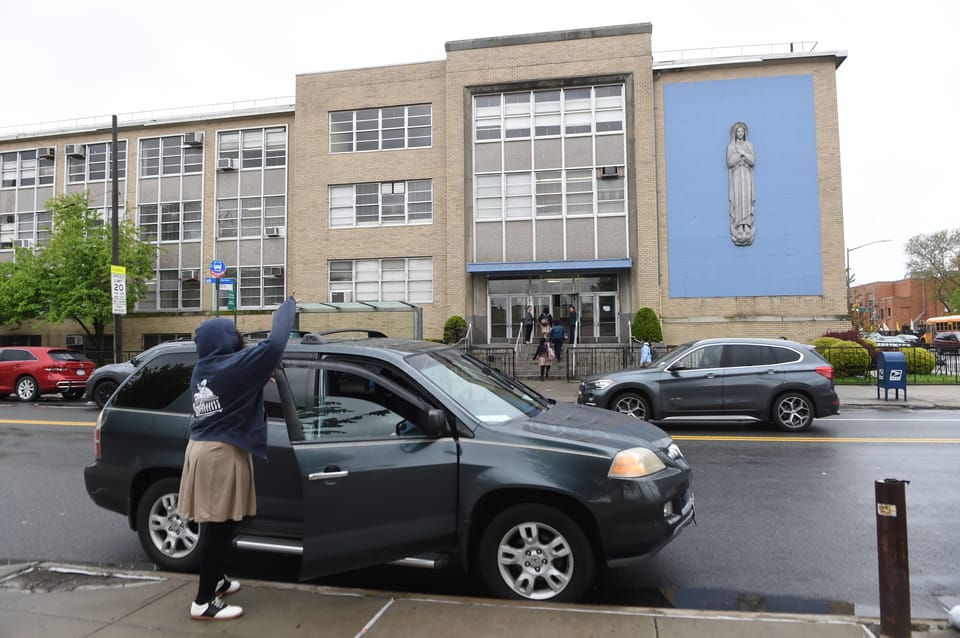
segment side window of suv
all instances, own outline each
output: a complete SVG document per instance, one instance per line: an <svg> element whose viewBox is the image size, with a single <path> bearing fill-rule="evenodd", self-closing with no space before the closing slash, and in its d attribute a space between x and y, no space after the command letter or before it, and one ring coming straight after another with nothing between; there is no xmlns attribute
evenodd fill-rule
<svg viewBox="0 0 960 638"><path fill-rule="evenodd" d="M302 405L297 397L298 409L305 441L358 440L382 439L391 437L424 435L418 424L424 413L423 407L411 402L378 382L372 373L369 377L337 369L322 369L315 372L319 376L315 394L307 393L308 403Z"/></svg>
<svg viewBox="0 0 960 638"><path fill-rule="evenodd" d="M749 344L734 344L726 346L724 354L726 359L723 367L742 367L766 365L774 363L774 359L766 346Z"/></svg>
<svg viewBox="0 0 960 638"><path fill-rule="evenodd" d="M126 383L120 387L113 398L113 406L120 407L183 413L192 413L192 390L190 386L190 378L198 357L194 350L159 355L137 370Z"/></svg>

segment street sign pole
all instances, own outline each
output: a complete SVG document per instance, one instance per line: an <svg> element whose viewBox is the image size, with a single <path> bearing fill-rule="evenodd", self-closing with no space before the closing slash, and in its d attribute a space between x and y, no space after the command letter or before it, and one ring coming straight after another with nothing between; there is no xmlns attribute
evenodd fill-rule
<svg viewBox="0 0 960 638"><path fill-rule="evenodd" d="M215 290L214 301L215 317L219 317L219 301L220 281L219 277L216 277Z"/></svg>

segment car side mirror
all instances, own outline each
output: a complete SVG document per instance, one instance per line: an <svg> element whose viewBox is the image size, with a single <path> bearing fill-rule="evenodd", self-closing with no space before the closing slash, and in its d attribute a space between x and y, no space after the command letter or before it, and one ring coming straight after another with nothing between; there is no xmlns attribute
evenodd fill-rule
<svg viewBox="0 0 960 638"><path fill-rule="evenodd" d="M438 437L448 433L449 429L446 414L442 409L429 409L424 427L426 434L431 437Z"/></svg>

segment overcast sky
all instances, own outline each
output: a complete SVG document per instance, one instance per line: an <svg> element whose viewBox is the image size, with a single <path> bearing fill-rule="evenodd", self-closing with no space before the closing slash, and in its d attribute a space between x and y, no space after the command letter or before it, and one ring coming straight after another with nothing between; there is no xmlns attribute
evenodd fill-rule
<svg viewBox="0 0 960 638"><path fill-rule="evenodd" d="M445 59L446 41L646 22L653 24L653 51L792 42L817 42L817 51L845 51L849 56L837 72L846 245L848 249L879 240L893 240L853 250L849 255L856 284L903 278L905 269L904 242L915 234L960 227L955 186L960 178L960 68L955 43L960 5L956 0L871 0L773 0L726 2L707 0L502 1L460 2L391 1L331 2L312 0L167 0L163 3L49 0L45 2L4 3L2 44L6 61L0 92L0 128L30 123L294 95L296 74Z"/></svg>

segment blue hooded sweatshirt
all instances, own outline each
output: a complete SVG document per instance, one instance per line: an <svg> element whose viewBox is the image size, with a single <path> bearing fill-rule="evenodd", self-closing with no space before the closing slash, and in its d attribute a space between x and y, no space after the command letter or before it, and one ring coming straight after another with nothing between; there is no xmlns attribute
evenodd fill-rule
<svg viewBox="0 0 960 638"><path fill-rule="evenodd" d="M269 337L252 347L243 348L241 338L232 321L225 318L216 318L205 321L197 328L195 341L199 358L190 380L193 391L194 419L189 438L199 441L215 441L228 443L262 458L267 458L267 417L264 409L263 388L280 362L294 324L296 301L290 296L275 312Z"/></svg>

